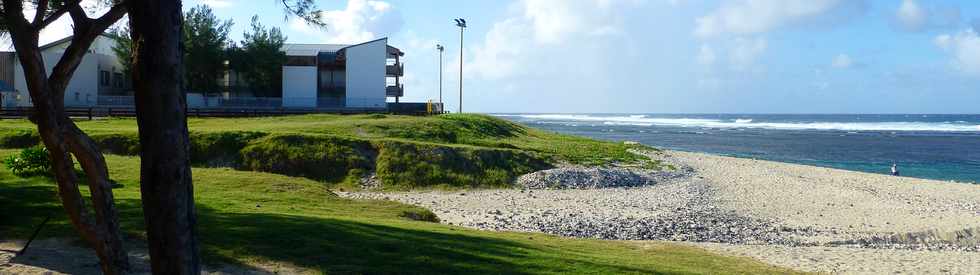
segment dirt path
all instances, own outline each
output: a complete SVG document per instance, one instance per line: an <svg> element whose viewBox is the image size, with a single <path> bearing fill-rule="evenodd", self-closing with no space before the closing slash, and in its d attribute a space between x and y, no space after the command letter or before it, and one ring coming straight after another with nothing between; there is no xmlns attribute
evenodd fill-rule
<svg viewBox="0 0 980 275"><path fill-rule="evenodd" d="M0 240L0 275L15 274L42 274L49 275L72 274L101 274L98 263L98 259L92 250L80 246L67 239L45 239L34 241L26 254L17 256L16 252L23 247L25 241L15 240ZM316 272L287 264L277 263L263 263L252 266L236 266L232 265L210 266L203 267L202 274L311 274ZM130 242L125 246L129 249L130 263L132 265L131 274L150 274L149 258L145 247L136 242Z"/></svg>

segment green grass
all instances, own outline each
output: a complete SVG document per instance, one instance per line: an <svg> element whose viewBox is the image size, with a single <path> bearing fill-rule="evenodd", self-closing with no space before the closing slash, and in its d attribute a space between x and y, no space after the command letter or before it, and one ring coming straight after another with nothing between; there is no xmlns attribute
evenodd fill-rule
<svg viewBox="0 0 980 275"><path fill-rule="evenodd" d="M411 220L405 216L432 217L427 210L390 201L350 200L336 197L320 182L302 178L221 168L195 168L193 172L202 253L206 262L245 263L283 262L325 273L410 273L433 274L479 273L502 274L545 274L568 273L588 274L653 273L689 274L694 273L793 273L747 259L721 256L695 248L661 243L643 246L631 242L564 238L542 234L480 231L434 223ZM45 177L17 178L0 164L0 238L27 238L34 226L49 215L54 217L42 233L42 238L76 236L58 203L54 182ZM142 238L144 225L139 198L139 159L135 157L107 155L111 178L122 186L114 190L123 230L132 237ZM16 153L16 150L0 150L0 158Z"/></svg>
<svg viewBox="0 0 980 275"><path fill-rule="evenodd" d="M631 149L656 150L645 146L601 141L538 130L486 115L459 114L423 117L387 115L353 115L349 116L316 114L297 116L250 118L193 118L189 120L192 142L192 164L204 167L229 167L304 177L352 187L352 179L376 171L385 189L488 187L508 186L521 174L549 168L559 163L595 165L626 165L660 168L659 163L632 153ZM79 122L79 126L93 137L107 153L136 155L139 148L136 125L133 119L114 118ZM35 126L26 120L5 120L0 127L0 138L0 148L9 148L36 142L37 136L32 132Z"/></svg>

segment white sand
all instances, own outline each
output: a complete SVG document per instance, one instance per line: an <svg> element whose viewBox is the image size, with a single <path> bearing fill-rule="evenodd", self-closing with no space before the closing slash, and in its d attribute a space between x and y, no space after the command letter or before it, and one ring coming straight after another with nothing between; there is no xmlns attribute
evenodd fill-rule
<svg viewBox="0 0 980 275"><path fill-rule="evenodd" d="M751 257L777 265L808 271L839 273L935 273L980 274L980 204L980 185L909 178L695 153L669 151L657 157L674 164L694 168L695 175L646 187L584 190L479 190L463 192L341 193L348 197L392 199L429 208L445 222L482 229L538 231L573 236L629 239L648 236L658 240L707 241L696 245L721 253ZM720 218L729 229L718 231L715 224L703 220ZM726 238L717 234L739 235L735 238ZM775 238L771 228L779 228Z"/></svg>
<svg viewBox="0 0 980 275"><path fill-rule="evenodd" d="M724 254L754 258L775 265L802 271L842 274L980 274L980 253L975 252L927 251L922 251L837 247L796 247L773 245L739 245L708 243L687 243L689 244Z"/></svg>
<svg viewBox="0 0 980 275"><path fill-rule="evenodd" d="M671 159L692 167L719 189L717 200L719 204L744 214L764 218L777 218L787 225L832 228L853 232L906 232L932 230L951 231L980 226L980 185L908 178L757 160L725 157L694 153L670 152Z"/></svg>

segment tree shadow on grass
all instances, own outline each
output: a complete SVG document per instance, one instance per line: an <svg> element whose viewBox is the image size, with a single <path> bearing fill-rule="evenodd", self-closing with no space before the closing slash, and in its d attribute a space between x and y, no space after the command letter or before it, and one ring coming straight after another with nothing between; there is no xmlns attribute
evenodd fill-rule
<svg viewBox="0 0 980 275"><path fill-rule="evenodd" d="M550 245L533 245L503 238L456 233L441 225L392 220L377 224L353 220L268 213L235 213L225 212L198 203L198 227L203 256L206 262L244 264L251 258L288 263L326 273L390 274L395 273L434 274L521 274L544 273L659 273L651 267L635 267L594 259L585 251L566 251ZM11 260L53 270L70 273L97 269L97 260L92 251L79 241L58 202L54 186L40 185L4 185L0 189L0 239L26 239L41 220L48 215L53 216L39 238L68 237L71 246L77 246L87 258L69 257L75 259L65 264L54 259L64 257L57 246L46 248L43 242L25 257ZM128 240L127 248L139 250L132 242L142 243L143 219L139 199L117 199L121 223Z"/></svg>
<svg viewBox="0 0 980 275"><path fill-rule="evenodd" d="M26 239L46 217L51 216L51 220L44 228L39 237L57 236L59 233L70 232L71 227L67 220L58 198L54 187L38 186L3 186L0 190L0 239Z"/></svg>
<svg viewBox="0 0 980 275"><path fill-rule="evenodd" d="M268 260L286 262L327 273L384 274L518 274L580 272L584 270L607 271L618 273L659 273L654 270L600 263L577 257L564 257L560 251L542 251L549 248L534 247L511 240L365 223L347 220L261 213L246 214L240 213L224 213L211 209L199 208L199 219L204 253L208 259L231 263L240 263L241 256L257 256Z"/></svg>
<svg viewBox="0 0 980 275"><path fill-rule="evenodd" d="M283 261L329 273L498 273L523 274L529 266L518 266L511 262L513 258L526 257L528 247L512 241L410 229L335 219L273 214L258 214L224 213L201 207L199 214L202 241L208 258L217 259L223 262L238 262L236 258L221 254L252 255L275 261Z"/></svg>

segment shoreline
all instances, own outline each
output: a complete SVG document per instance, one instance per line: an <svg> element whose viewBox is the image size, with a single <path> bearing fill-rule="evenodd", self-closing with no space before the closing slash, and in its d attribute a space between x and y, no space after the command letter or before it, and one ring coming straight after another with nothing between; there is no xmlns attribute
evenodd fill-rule
<svg viewBox="0 0 980 275"><path fill-rule="evenodd" d="M886 170L890 167L882 166L882 171L886 171L881 173L860 170L835 167L828 165L821 165L810 163L775 160L753 157L746 155L730 154L681 149L677 148L661 148L662 150L670 152L676 152L707 155L714 156L762 161L789 164L800 165L821 168L863 173L875 175L892 176ZM980 185L980 180L963 181L952 179L944 179L921 177L917 177L905 175L901 175L897 177L944 182L958 184L965 184ZM900 165L900 171L903 166Z"/></svg>
<svg viewBox="0 0 980 275"><path fill-rule="evenodd" d="M841 266L874 258L895 259L883 256L903 251L929 251L975 264L963 267L980 270L980 185L951 183L943 181L894 176L779 162L667 150L650 156L692 172L680 177L653 177L651 184L635 187L539 189L511 189L385 193L363 192L351 193L339 192L343 197L389 199L429 208L446 223L487 230L534 231L573 237L632 240L680 241L722 253L753 257L767 262L807 271L842 272ZM873 272L911 270L972 270L947 267L942 262L921 261L879 265ZM840 259L844 264L828 260L816 263L781 259L785 249L812 254L820 248L832 249L829 258ZM849 259L847 253L856 253L866 257ZM843 272L862 272L856 269L843 269Z"/></svg>

